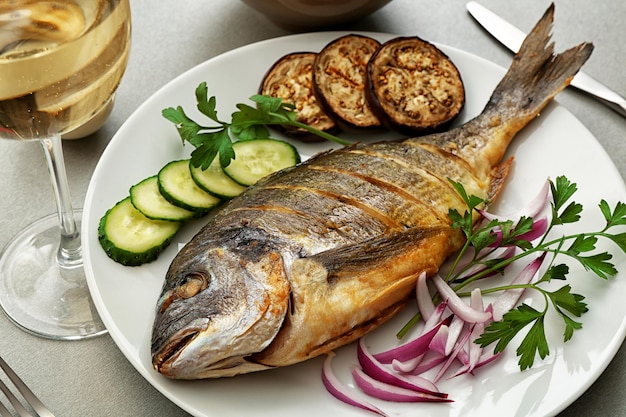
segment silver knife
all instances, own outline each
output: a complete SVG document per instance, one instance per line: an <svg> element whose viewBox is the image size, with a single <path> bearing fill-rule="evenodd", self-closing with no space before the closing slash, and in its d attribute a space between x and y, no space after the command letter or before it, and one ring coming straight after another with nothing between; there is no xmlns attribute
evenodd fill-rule
<svg viewBox="0 0 626 417"><path fill-rule="evenodd" d="M517 28L475 1L469 1L466 6L468 11L477 22L484 28L495 38L512 51L516 53L519 49L526 36L524 32ZM582 71L579 71L571 82L570 85L593 96L612 109L626 118L626 99Z"/></svg>

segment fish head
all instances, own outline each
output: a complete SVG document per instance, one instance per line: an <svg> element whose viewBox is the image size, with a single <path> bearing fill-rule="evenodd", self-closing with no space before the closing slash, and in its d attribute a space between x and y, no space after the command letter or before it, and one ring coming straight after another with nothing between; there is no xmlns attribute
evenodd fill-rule
<svg viewBox="0 0 626 417"><path fill-rule="evenodd" d="M166 275L165 283L157 305L152 337L152 360L155 370L168 377L178 379L193 379L229 376L268 368L249 360L249 356L263 350L274 338L280 329L289 306L289 284L285 275L284 263L274 244L266 240L258 231L242 229L216 241L207 244L198 236L188 243L174 259Z"/></svg>

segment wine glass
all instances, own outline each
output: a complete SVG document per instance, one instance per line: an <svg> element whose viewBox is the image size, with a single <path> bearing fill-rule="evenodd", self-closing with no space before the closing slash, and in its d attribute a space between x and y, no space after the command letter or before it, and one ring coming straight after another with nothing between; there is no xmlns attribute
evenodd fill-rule
<svg viewBox="0 0 626 417"><path fill-rule="evenodd" d="M44 151L56 201L57 213L36 221L16 235L7 245L0 256L0 305L8 317L21 328L33 334L54 339L75 340L103 334L106 330L91 301L83 270L80 233L80 211L72 208L62 150L61 136L84 126L111 107L114 93L126 68L130 42L130 12L128 0L1 0L0 5L0 139L39 140Z"/></svg>

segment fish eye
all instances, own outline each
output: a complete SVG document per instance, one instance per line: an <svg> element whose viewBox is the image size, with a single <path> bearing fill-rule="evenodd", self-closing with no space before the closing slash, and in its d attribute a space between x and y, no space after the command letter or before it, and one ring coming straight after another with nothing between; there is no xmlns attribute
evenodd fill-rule
<svg viewBox="0 0 626 417"><path fill-rule="evenodd" d="M209 281L206 275L199 272L193 272L186 275L180 280L176 289L176 292L179 297L185 299L190 298L196 295L208 287Z"/></svg>

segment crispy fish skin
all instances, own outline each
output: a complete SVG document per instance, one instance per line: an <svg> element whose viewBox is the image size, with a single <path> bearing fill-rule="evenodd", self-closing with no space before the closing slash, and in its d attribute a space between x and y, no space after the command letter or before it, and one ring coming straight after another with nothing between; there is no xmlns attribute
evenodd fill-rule
<svg viewBox="0 0 626 417"><path fill-rule="evenodd" d="M452 207L462 212L468 209L449 183L449 179L462 183L467 192L492 201L501 187L513 160L502 160L512 138L566 85L591 54L592 44L583 44L554 56L550 33L554 10L553 4L530 34L480 116L449 132L395 142L356 145L321 154L297 166L266 178L229 203L181 251L170 266L156 312L152 341L152 358L155 369L167 377L186 379L224 377L297 363L322 354L353 341L380 325L403 307L420 273L434 274L444 260L464 242L458 230L451 228L448 212Z"/></svg>

